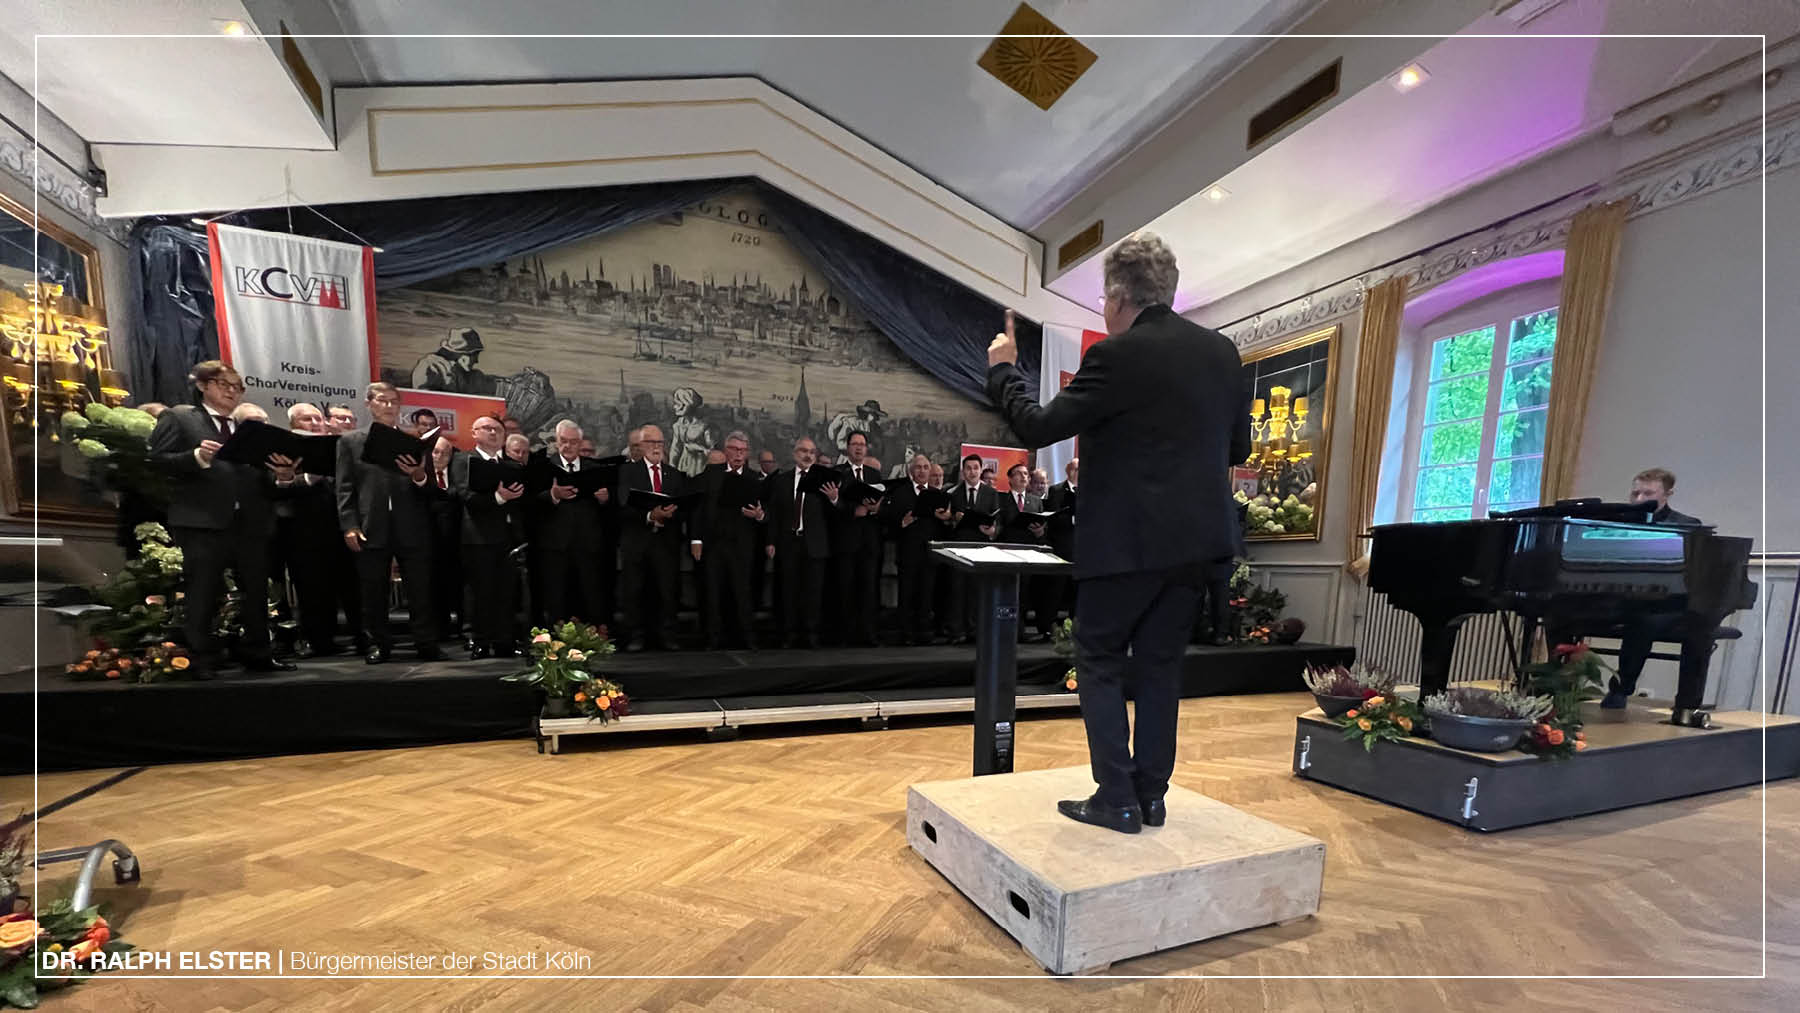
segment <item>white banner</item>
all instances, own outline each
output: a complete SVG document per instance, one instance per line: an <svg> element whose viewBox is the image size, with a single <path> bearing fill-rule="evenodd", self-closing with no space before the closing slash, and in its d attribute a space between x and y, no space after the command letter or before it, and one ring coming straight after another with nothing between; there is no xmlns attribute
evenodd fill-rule
<svg viewBox="0 0 1800 1013"><path fill-rule="evenodd" d="M1066 325L1045 323L1042 328L1042 347L1040 361L1040 403L1049 403L1079 369L1086 346L1105 335ZM1053 485L1064 480L1067 465L1076 455L1076 440L1070 439L1041 449L1037 452L1036 467L1044 469Z"/></svg>
<svg viewBox="0 0 1800 1013"><path fill-rule="evenodd" d="M246 389L244 400L261 405L276 423L285 425L287 408L296 402L350 406L365 423L363 397L366 385L379 376L372 248L214 223L207 226L221 358L241 373Z"/></svg>

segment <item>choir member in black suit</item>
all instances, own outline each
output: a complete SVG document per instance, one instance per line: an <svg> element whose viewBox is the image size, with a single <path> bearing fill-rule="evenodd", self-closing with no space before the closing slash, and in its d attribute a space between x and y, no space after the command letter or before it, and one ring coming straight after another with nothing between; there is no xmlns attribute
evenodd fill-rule
<svg viewBox="0 0 1800 1013"><path fill-rule="evenodd" d="M702 485L706 495L694 534L704 545L705 576L704 609L710 619L708 649L730 646L754 649L754 608L751 579L754 565L764 558L763 524L767 514L761 502L763 477L748 465L748 436L742 432L732 432L724 440L724 465L703 472ZM753 489L749 504L727 501L728 494Z"/></svg>
<svg viewBox="0 0 1800 1013"><path fill-rule="evenodd" d="M776 567L780 597L781 628L789 646L811 648L818 646L818 629L826 567L832 551L829 530L830 516L839 499L837 483L825 483L817 493L800 491L800 478L817 460L817 446L811 438L801 437L794 444L792 468L778 472L767 480L766 501L768 540L766 554Z"/></svg>
<svg viewBox="0 0 1800 1013"><path fill-rule="evenodd" d="M389 577L396 560L400 567L416 651L420 660L442 660L432 610L431 554L431 462L404 455L391 465L369 463L362 459L369 432L359 431L341 435L337 448L336 487L339 524L344 543L355 555L363 604L364 628L371 645L364 658L368 664L385 663L392 653L392 636L388 621ZM366 404L372 420L397 429L399 422L399 395L394 385L376 382L367 388Z"/></svg>
<svg viewBox="0 0 1800 1013"><path fill-rule="evenodd" d="M764 589L769 581L769 560L764 552L759 551L752 566L751 575L751 601L753 610L764 607L769 601ZM778 464L774 452L766 448L759 452L756 467L756 474L766 483L767 479L779 470Z"/></svg>
<svg viewBox="0 0 1800 1013"><path fill-rule="evenodd" d="M1249 437L1237 350L1228 338L1177 315L1170 307L1178 283L1174 255L1159 238L1141 233L1121 241L1104 259L1106 339L1090 347L1075 378L1053 400L1040 405L1017 368L1011 313L989 350L988 393L1027 447L1041 447L1078 435L1095 478L1079 501L1078 618L1075 632L1081 706L1097 790L1090 798L1058 803L1066 817L1129 834L1165 821L1164 797L1175 760L1180 674L1200 584L1210 566L1231 555L1236 543L1228 467L1249 455ZM1127 696L1136 703L1135 743L1127 714Z"/></svg>
<svg viewBox="0 0 1800 1013"><path fill-rule="evenodd" d="M555 426L555 446L545 453L550 485L534 495L536 514L532 532L532 567L537 575L543 601L543 617L551 624L574 618L601 626L611 622L601 577L603 567L612 565L604 555L604 515L614 493L605 487L583 496L569 477L596 464L579 456L582 432L578 424L565 418ZM578 596L570 596L571 587L578 588Z"/></svg>
<svg viewBox="0 0 1800 1013"><path fill-rule="evenodd" d="M463 509L452 487L452 469L458 453L449 435L440 435L433 444L430 512L432 520L432 571L434 624L441 640L459 640L465 613L460 531Z"/></svg>
<svg viewBox="0 0 1800 1013"><path fill-rule="evenodd" d="M1044 512L1044 505L1040 496L1029 491L1031 472L1024 463L1017 463L1008 472L1009 491L1000 495L1000 540L1010 543L1044 545L1048 543L1048 523L1029 521L1023 514ZM1045 585L1050 578L1032 576L1021 578L1020 595L1022 609L1028 607L1032 610L1038 639L1049 640L1055 615L1054 600L1046 601L1046 595L1055 593ZM1020 611L1019 636L1022 641L1028 639L1024 621L1024 612Z"/></svg>
<svg viewBox="0 0 1800 1013"><path fill-rule="evenodd" d="M982 481L983 465L981 456L972 454L964 458L961 465L962 480L947 491L951 499L952 520L947 541L995 540L999 527L993 522L978 524L966 516L971 510L998 516L1001 511L1001 498L995 490ZM953 642L974 643L975 605L972 590L973 579L968 573L946 568L939 575L948 586L945 620L946 634Z"/></svg>
<svg viewBox="0 0 1800 1013"><path fill-rule="evenodd" d="M845 643L850 646L876 647L877 614L880 595L880 573L884 548L880 512L882 496L864 497L852 502L850 497L840 497L832 535L831 557L834 576L834 599L841 604ZM866 464L867 436L861 432L852 432L847 438L848 461L837 469L847 477L858 482L884 484L878 467Z"/></svg>
<svg viewBox="0 0 1800 1013"><path fill-rule="evenodd" d="M1073 562L1076 558L1076 541L1075 506L1078 500L1079 474L1079 458L1072 458L1065 470L1065 480L1050 487L1045 499L1045 511L1057 513L1048 526L1050 549L1063 559ZM1065 576L1043 577L1046 586L1044 594L1054 609L1066 609L1073 615L1073 582Z"/></svg>
<svg viewBox="0 0 1800 1013"><path fill-rule="evenodd" d="M929 542L941 539L952 514L947 506L928 512L917 507L920 496L928 489L931 463L924 454L915 454L908 466L908 479L889 481L889 495L882 508L882 518L888 527L890 539L895 547L895 559L898 576L899 616L904 641L909 647L930 641L934 578L938 572L930 553Z"/></svg>
<svg viewBox="0 0 1800 1013"><path fill-rule="evenodd" d="M505 483L493 491L474 492L470 489L469 472L473 460L504 461L504 430L500 419L486 414L475 419L470 428L475 450L456 456L452 468L452 491L462 510L459 533L469 609L468 624L471 658L506 657L515 653L514 617L519 579L509 555L517 537L518 516L522 511L523 483Z"/></svg>
<svg viewBox="0 0 1800 1013"><path fill-rule="evenodd" d="M190 377L202 397L201 407L181 406L161 412L148 442L150 457L170 478L169 531L183 552L185 605L184 635L190 649L196 678L210 678L217 664L213 632L224 590L226 569L233 570L239 588L244 635L237 649L242 664L251 671L293 670L292 664L271 657L267 615L269 541L275 531L274 499L287 495L295 480L294 462L277 454L261 464L239 464L216 459L216 453L236 428L230 418L245 390L238 372L216 359L197 364Z"/></svg>
<svg viewBox="0 0 1800 1013"><path fill-rule="evenodd" d="M702 542L686 535L687 520L678 514L674 504L656 504L645 492L677 497L690 492L689 478L665 461L666 440L659 426L643 426L640 442L644 459L625 463L620 478L622 605L623 624L618 641L628 649L671 650L675 645L680 558L684 545L696 561L702 556Z"/></svg>
<svg viewBox="0 0 1800 1013"><path fill-rule="evenodd" d="M271 574L278 576L285 572L297 598L299 635L295 650L299 657L332 656L341 652L335 641L337 604L340 584L355 585L351 567L334 567L340 557L349 562L338 527L334 482L330 476L299 473L289 498L277 502L277 534L272 543ZM327 419L317 406L302 402L288 407L289 430L297 433L325 435ZM360 630L360 616L355 628Z"/></svg>

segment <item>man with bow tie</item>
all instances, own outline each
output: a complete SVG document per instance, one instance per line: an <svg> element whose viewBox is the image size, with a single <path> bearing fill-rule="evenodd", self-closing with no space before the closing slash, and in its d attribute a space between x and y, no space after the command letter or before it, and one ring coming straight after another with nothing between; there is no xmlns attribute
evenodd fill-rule
<svg viewBox="0 0 1800 1013"><path fill-rule="evenodd" d="M737 430L726 437L723 449L725 460L722 467L708 469L701 478L706 495L694 534L703 543L705 584L703 605L710 620L708 649L731 645L754 649L752 575L756 561L763 556L765 508L761 502L763 476L748 465L749 443L747 434Z"/></svg>
<svg viewBox="0 0 1800 1013"><path fill-rule="evenodd" d="M545 452L550 485L536 494L537 521L532 538L533 566L540 578L545 620L556 624L573 617L597 625L610 624L612 604L604 593L600 569L614 565L604 554L604 513L612 499L612 490L602 487L590 495L580 494L572 476L588 468L598 467L597 462L580 457L582 430L573 420L559 420L554 431L554 445ZM571 586L578 588L578 596L570 596Z"/></svg>
<svg viewBox="0 0 1800 1013"><path fill-rule="evenodd" d="M519 579L509 558L525 488L522 483L504 483L491 492L471 492L469 477L472 461L502 462L507 460L502 449L505 435L501 421L490 414L476 418L469 429L476 449L453 459L451 475L452 495L461 506L460 540L469 614L467 623L471 658L508 657L515 653L513 623Z"/></svg>
<svg viewBox="0 0 1800 1013"><path fill-rule="evenodd" d="M880 512L895 548L895 560L898 573L899 614L904 641L909 647L929 642L937 570L929 548L930 542L944 538L952 514L946 505L929 511L920 507L920 499L931 489L930 480L932 464L927 456L921 453L914 455L909 464L907 479L888 482L889 495Z"/></svg>
<svg viewBox="0 0 1800 1013"><path fill-rule="evenodd" d="M231 416L246 389L234 368L216 359L196 364L190 377L201 397L202 405L173 407L160 414L148 442L151 460L171 477L168 529L183 553L185 606L184 635L192 657L194 678L211 678L217 665L214 629L225 588L225 572L232 569L239 589L244 636L236 651L247 671L292 671L294 665L272 658L268 626L269 542L275 531L274 499L288 495L296 480L295 462L278 454L257 465L221 461L215 456L236 428Z"/></svg>

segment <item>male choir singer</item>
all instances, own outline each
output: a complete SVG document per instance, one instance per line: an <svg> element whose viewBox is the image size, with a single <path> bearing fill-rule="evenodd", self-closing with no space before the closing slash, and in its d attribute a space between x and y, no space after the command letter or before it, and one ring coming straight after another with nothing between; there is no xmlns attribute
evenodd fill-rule
<svg viewBox="0 0 1800 1013"><path fill-rule="evenodd" d="M184 635L192 657L194 678L212 678L216 664L213 630L224 591L226 569L233 569L242 599L239 607L245 633L238 649L243 666L250 671L294 670L292 664L272 658L267 621L268 603L269 542L275 531L274 497L287 494L295 479L294 461L272 453L264 464L234 463L215 457L236 428L232 418L245 389L238 372L219 360L198 363L189 377L203 398L201 407L177 406L160 414L148 442L151 460L171 477L168 517L169 531L183 553L185 602Z"/></svg>
<svg viewBox="0 0 1800 1013"><path fill-rule="evenodd" d="M363 607L364 628L371 644L364 660L370 665L388 662L393 647L389 621L389 575L396 560L402 573L417 656L422 660L442 660L431 608L431 502L429 461L402 454L392 465L371 463L362 459L370 432L362 430L341 435L337 448L336 487L339 522L346 546L355 556ZM398 389L384 381L368 385L365 401L372 421L391 427L399 427Z"/></svg>
<svg viewBox="0 0 1800 1013"><path fill-rule="evenodd" d="M622 630L617 641L629 650L636 646L657 651L674 648L681 552L685 544L696 563L703 557L703 541L686 537L687 518L678 514L676 505L654 497L677 497L688 492L687 476L666 461L666 439L661 428L649 424L641 429L642 460L626 462L620 476L622 603ZM641 645L633 645L633 637L642 637Z"/></svg>
<svg viewBox="0 0 1800 1013"><path fill-rule="evenodd" d="M497 464L507 460L503 453L504 429L500 419L488 414L475 418L470 430L476 448L472 453L459 455L452 462L451 488L462 509L460 532L462 563L470 612L467 623L471 658L508 657L515 653L513 623L518 578L509 557L525 487L522 481L499 482L491 492L470 489L470 470L475 460Z"/></svg>
<svg viewBox="0 0 1800 1013"><path fill-rule="evenodd" d="M1226 337L1176 315L1171 308L1178 276L1174 255L1159 237L1141 233L1123 240L1103 261L1107 339L1091 347L1073 381L1046 405L1033 401L1017 368L1011 312L989 350L988 392L1020 439L1035 449L1078 435L1092 480L1077 506L1082 543L1074 572L1078 584L1075 638L1080 700L1097 791L1088 799L1058 802L1060 812L1075 820L1130 834L1165 821L1164 801L1175 758L1180 671L1205 567L1233 551L1228 466L1249 453L1237 350ZM1136 703L1135 755L1128 745L1127 692Z"/></svg>

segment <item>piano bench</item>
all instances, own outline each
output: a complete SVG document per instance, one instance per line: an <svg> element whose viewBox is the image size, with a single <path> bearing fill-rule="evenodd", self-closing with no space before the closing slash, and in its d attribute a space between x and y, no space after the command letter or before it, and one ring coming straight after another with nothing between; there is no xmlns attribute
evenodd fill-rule
<svg viewBox="0 0 1800 1013"><path fill-rule="evenodd" d="M1716 646L1717 641L1742 639L1743 631L1735 627L1721 626L1713 629L1711 638ZM1653 660L1658 660L1679 662L1681 658L1679 652L1653 651L1647 657ZM1617 658L1620 652L1618 648L1608 647L1597 647L1590 645L1589 649L1594 653ZM1614 631L1606 636L1616 637L1620 631Z"/></svg>

